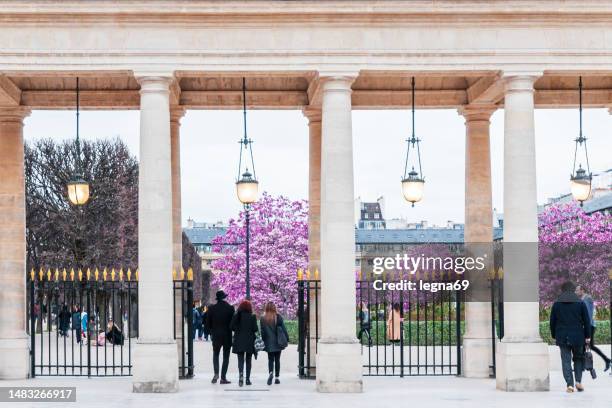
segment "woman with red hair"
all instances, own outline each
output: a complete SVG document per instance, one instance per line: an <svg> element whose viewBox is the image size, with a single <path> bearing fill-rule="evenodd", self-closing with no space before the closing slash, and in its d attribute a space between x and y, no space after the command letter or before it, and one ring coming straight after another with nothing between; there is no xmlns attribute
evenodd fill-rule
<svg viewBox="0 0 612 408"><path fill-rule="evenodd" d="M236 313L233 317L230 326L234 333L232 351L238 356L239 378L239 385L241 388L244 384L244 367L246 363L246 385L251 385L250 377L251 369L252 357L255 352L254 342L258 331L257 321L252 309L252 305L250 301L244 299L240 304Z"/></svg>

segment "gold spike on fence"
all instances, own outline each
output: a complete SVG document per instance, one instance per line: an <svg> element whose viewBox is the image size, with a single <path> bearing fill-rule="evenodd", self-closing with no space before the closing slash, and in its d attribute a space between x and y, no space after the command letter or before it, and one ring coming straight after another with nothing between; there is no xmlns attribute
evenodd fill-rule
<svg viewBox="0 0 612 408"><path fill-rule="evenodd" d="M136 281L139 279L139 271L138 267L135 271L134 277Z"/></svg>
<svg viewBox="0 0 612 408"><path fill-rule="evenodd" d="M30 274L30 280L33 281L35 280L35 272L33 268L32 267Z"/></svg>
<svg viewBox="0 0 612 408"><path fill-rule="evenodd" d="M189 267L187 273L187 279L191 281L192 279L193 281L193 268Z"/></svg>
<svg viewBox="0 0 612 408"><path fill-rule="evenodd" d="M315 268L314 277L314 279L318 281L320 278L319 269L317 268Z"/></svg>
<svg viewBox="0 0 612 408"><path fill-rule="evenodd" d="M297 280L299 281L303 280L303 270L302 268L298 268L297 273Z"/></svg>

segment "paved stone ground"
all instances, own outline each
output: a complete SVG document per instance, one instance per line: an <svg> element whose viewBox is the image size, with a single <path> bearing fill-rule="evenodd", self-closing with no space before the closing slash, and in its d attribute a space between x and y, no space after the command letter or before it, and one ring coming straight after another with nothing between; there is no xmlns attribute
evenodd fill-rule
<svg viewBox="0 0 612 408"><path fill-rule="evenodd" d="M612 377L599 372L600 378L594 381L588 378L584 381L586 393L565 394L562 375L558 370L551 373L551 391L539 393L507 393L495 390L495 380L464 379L452 376L436 377L364 377L365 392L361 394L319 394L315 392L315 382L311 380L301 380L296 377L297 353L288 349L283 357L282 384L269 387L265 384L267 367L265 353L255 362L253 370L253 387L238 388L236 381L236 360L232 354L229 378L234 382L229 386L210 385L210 343L196 343L196 359L197 369L195 378L181 381L179 394L132 394L130 377L110 378L42 377L25 381L1 381L0 386L76 386L78 407L135 407L176 408L181 406L224 407L231 408L241 406L275 408L334 407L359 408L413 406L421 408L430 407L515 407L527 408L536 407L573 408L604 407L609 408L612 401ZM20 403L16 404L0 404L0 406L33 407L41 404ZM45 403L45 407L69 407L71 404L59 404Z"/></svg>

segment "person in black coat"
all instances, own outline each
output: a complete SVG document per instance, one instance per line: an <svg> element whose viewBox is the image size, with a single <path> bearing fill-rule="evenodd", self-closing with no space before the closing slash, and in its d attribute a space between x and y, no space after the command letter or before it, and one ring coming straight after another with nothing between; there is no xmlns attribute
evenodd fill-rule
<svg viewBox="0 0 612 408"><path fill-rule="evenodd" d="M71 321L72 330L74 330L74 339L75 337L77 343L81 343L81 311L79 306L74 304L72 314L72 323Z"/></svg>
<svg viewBox="0 0 612 408"><path fill-rule="evenodd" d="M209 306L206 317L206 325L209 333L211 334L213 346L213 356L214 376L211 383L215 384L219 379L219 354L223 349L223 357L221 371L221 377L220 384L228 384L231 382L226 379L232 342L232 333L230 328L230 324L234 315L234 307L230 305L224 300L227 296L225 292L221 290L216 293L217 304Z"/></svg>
<svg viewBox="0 0 612 408"><path fill-rule="evenodd" d="M576 382L575 386L578 391L583 391L584 389L581 383L584 360L584 356L585 344L590 341L591 326L588 311L586 305L575 293L575 285L571 282L566 282L561 286L562 293L553 305L550 317L550 327L551 335L560 349L563 375L566 381L567 387L567 392L574 392L574 377ZM572 359L574 363L574 373L572 376Z"/></svg>
<svg viewBox="0 0 612 408"><path fill-rule="evenodd" d="M268 302L264 308L264 314L260 320L261 331L262 339L265 345L265 350L268 355L268 364L269 376L267 382L268 386L272 384L273 376L275 377L275 384L280 384L280 359L282 350L286 348L288 344L288 333L282 317L277 311L276 305L272 302Z"/></svg>
<svg viewBox="0 0 612 408"><path fill-rule="evenodd" d="M61 309L58 315L58 331L61 336L68 336L68 332L70 327L71 321L71 314L66 304L64 304Z"/></svg>
<svg viewBox="0 0 612 408"><path fill-rule="evenodd" d="M231 322L231 328L234 333L233 348L233 353L237 354L239 370L239 386L243 386L244 382L244 367L246 362L246 385L251 385L250 377L252 360L253 355L256 353L254 345L256 334L258 331L257 320L252 310L252 306L250 301L244 299L240 304L236 313Z"/></svg>

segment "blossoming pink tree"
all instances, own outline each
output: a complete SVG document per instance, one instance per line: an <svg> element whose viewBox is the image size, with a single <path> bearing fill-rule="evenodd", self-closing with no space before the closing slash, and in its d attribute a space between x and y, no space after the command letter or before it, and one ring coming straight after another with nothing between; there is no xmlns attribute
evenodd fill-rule
<svg viewBox="0 0 612 408"><path fill-rule="evenodd" d="M563 281L570 280L582 284L598 304L608 304L609 295L609 283L608 272L612 265L612 216L601 213L586 214L576 203L550 206L539 217L540 296L543 304L548 305L555 300L559 293L559 288Z"/></svg>
<svg viewBox="0 0 612 408"><path fill-rule="evenodd" d="M273 197L264 192L259 201L252 205L250 212L250 261L251 299L256 310L261 312L266 302L273 301L277 306L280 313L289 318L295 317L297 306L297 296L296 273L299 268L306 268L308 261L308 206L305 200L293 201L284 197ZM213 242L213 250L222 254L220 258L212 262L213 269L217 271L213 277L213 286L221 288L228 294L228 301L234 305L244 299L246 287L245 222L245 214L243 210L237 219L231 219L226 234L215 238Z"/></svg>

